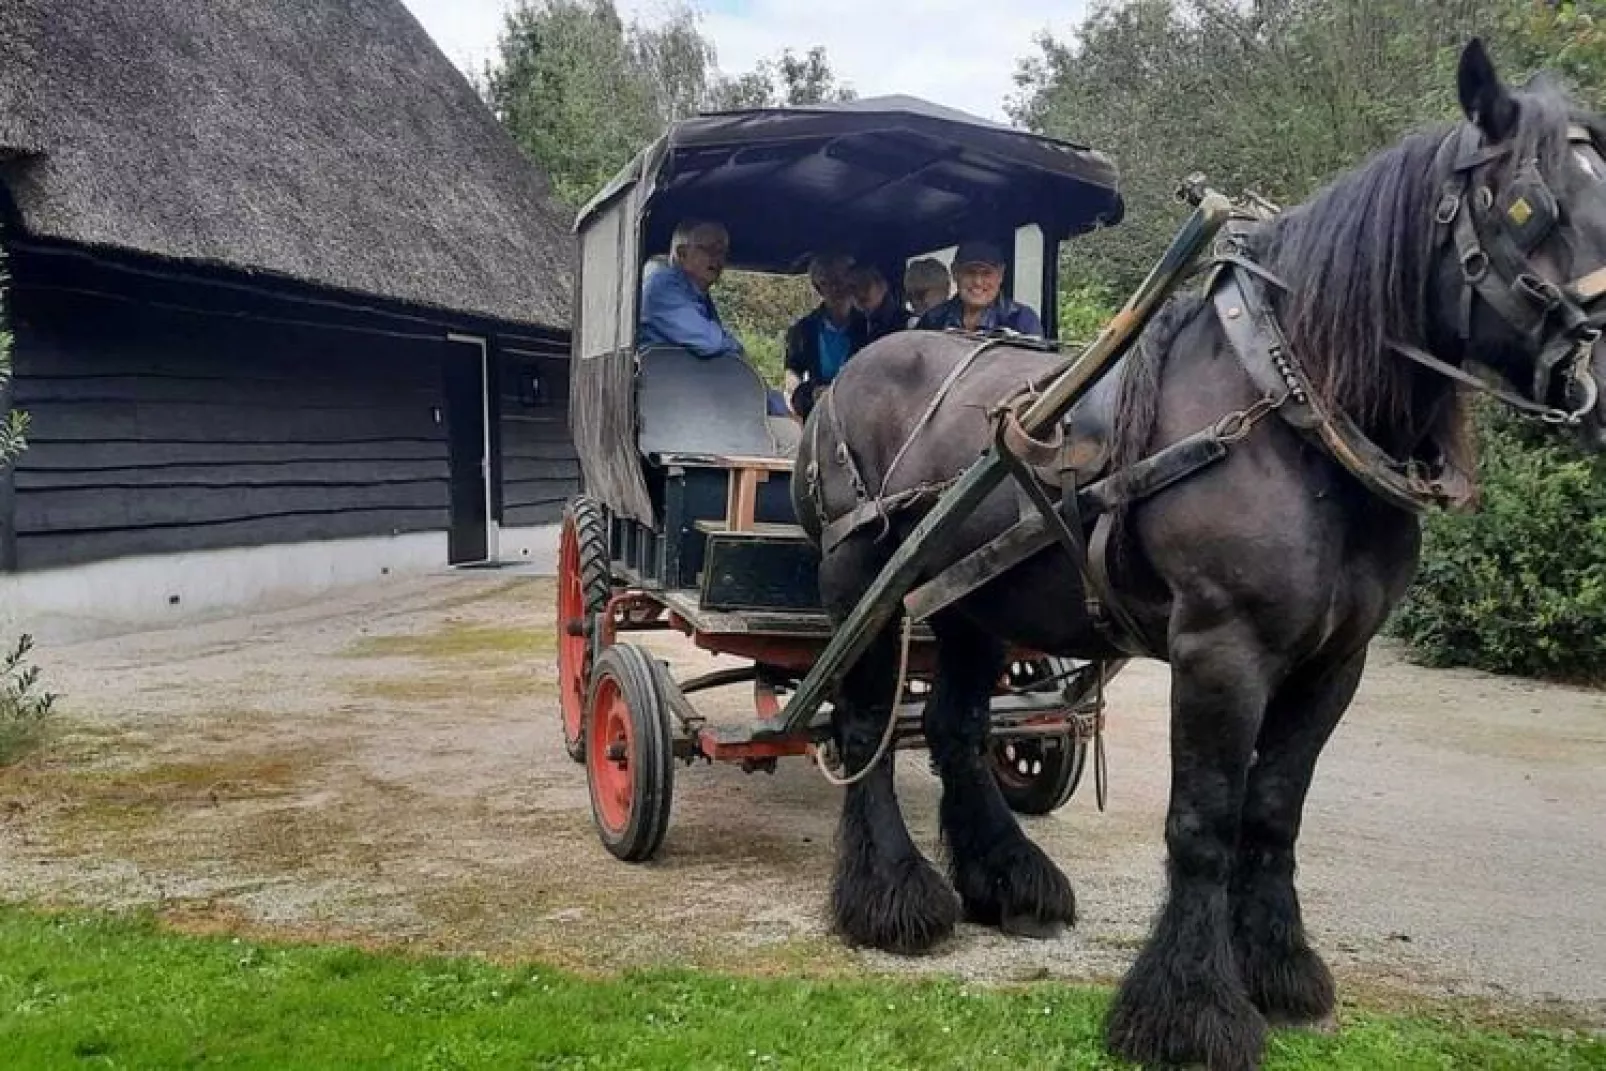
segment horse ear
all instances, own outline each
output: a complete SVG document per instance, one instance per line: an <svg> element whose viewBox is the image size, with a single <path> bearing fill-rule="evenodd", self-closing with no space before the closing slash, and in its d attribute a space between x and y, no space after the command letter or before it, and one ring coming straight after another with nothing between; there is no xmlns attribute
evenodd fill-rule
<svg viewBox="0 0 1606 1071"><path fill-rule="evenodd" d="M1458 88L1460 104L1468 119L1481 128L1491 143L1503 142L1516 129L1519 106L1498 75L1481 39L1473 37L1464 49L1460 59L1458 73Z"/></svg>

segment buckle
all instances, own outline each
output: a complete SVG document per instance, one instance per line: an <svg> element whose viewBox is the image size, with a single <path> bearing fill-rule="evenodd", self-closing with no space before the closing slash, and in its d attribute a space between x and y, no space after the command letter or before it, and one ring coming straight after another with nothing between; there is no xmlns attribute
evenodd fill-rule
<svg viewBox="0 0 1606 1071"><path fill-rule="evenodd" d="M1466 282L1474 285L1481 282L1489 274L1490 260L1487 254L1479 247L1474 246L1464 252L1461 258L1461 268L1463 277Z"/></svg>
<svg viewBox="0 0 1606 1071"><path fill-rule="evenodd" d="M1527 271L1518 275L1513 284L1513 288L1523 296L1534 302L1547 312L1561 304L1563 297L1559 288L1548 280Z"/></svg>
<svg viewBox="0 0 1606 1071"><path fill-rule="evenodd" d="M1462 199L1459 193L1447 193L1440 200L1435 212L1435 221L1440 225L1447 226L1453 223L1460 211Z"/></svg>

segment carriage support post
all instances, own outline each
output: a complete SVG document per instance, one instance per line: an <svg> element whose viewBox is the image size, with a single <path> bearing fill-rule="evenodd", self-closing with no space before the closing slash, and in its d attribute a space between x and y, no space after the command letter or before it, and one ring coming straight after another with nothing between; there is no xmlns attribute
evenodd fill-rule
<svg viewBox="0 0 1606 1071"><path fill-rule="evenodd" d="M804 730L824 700L862 654L875 634L888 623L928 559L931 547L960 522L1008 476L1008 468L993 449L988 451L941 497L894 554L841 626L778 717L772 721L758 723L756 736ZM1232 210L1228 198L1212 191L1204 195L1195 211L1142 284L1065 372L1052 381L1020 417L1021 430L1035 436L1060 419L1132 345L1155 312L1186 276L1195 259L1209 247Z"/></svg>

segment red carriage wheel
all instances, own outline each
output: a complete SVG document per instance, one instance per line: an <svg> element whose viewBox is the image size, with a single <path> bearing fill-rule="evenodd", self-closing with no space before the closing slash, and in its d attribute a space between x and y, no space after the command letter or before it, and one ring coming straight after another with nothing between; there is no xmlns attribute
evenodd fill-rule
<svg viewBox="0 0 1606 1071"><path fill-rule="evenodd" d="M652 858L663 841L670 815L673 787L673 740L669 711L655 663L648 651L634 644L616 644L603 651L596 662L587 711L585 758L594 820L603 843L617 858L634 863Z"/></svg>
<svg viewBox="0 0 1606 1071"><path fill-rule="evenodd" d="M989 755L995 779L1007 804L1016 814L1043 815L1062 807L1074 793L1083 775L1087 757L1087 742L1072 732L1053 737L995 738L989 742ZM1029 690L1035 685L1054 690L1064 689L1064 681L1055 679L1072 669L1073 663L1063 659L1045 658L1011 663L1008 670L1008 683L1012 688Z"/></svg>
<svg viewBox="0 0 1606 1071"><path fill-rule="evenodd" d="M566 751L577 763L585 760L584 718L591 682L592 644L597 622L612 593L607 523L599 503L581 495L571 500L566 508L561 531L559 554L557 644L563 739Z"/></svg>

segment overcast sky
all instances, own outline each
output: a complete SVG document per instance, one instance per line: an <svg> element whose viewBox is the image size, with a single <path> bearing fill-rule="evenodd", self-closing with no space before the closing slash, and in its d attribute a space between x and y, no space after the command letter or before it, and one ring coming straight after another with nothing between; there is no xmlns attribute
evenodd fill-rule
<svg viewBox="0 0 1606 1071"><path fill-rule="evenodd" d="M744 71L788 46L800 51L823 44L838 76L865 97L900 91L991 118L1004 119L1003 102L1014 90L1012 76L1018 59L1035 52L1034 37L1046 28L1064 38L1086 9L1086 0L696 0L703 15L702 32L716 47L719 68L727 74ZM510 0L404 0L448 56L464 68L477 70L492 51L501 15ZM652 21L664 8L663 0L615 0L624 17Z"/></svg>

